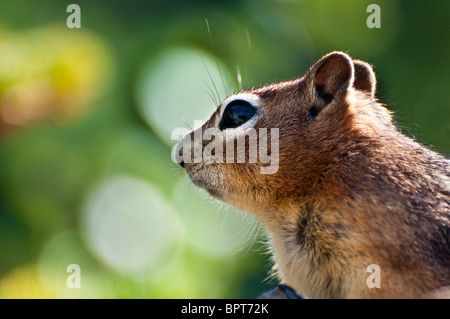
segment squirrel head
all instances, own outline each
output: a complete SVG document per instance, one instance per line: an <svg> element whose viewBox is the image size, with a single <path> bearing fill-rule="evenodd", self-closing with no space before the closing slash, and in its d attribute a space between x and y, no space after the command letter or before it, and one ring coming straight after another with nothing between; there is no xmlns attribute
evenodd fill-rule
<svg viewBox="0 0 450 319"><path fill-rule="evenodd" d="M334 52L323 57L301 78L235 94L225 99L205 123L185 136L174 149L177 160L186 170L193 183L207 190L211 195L240 209L258 215L268 211L278 210L284 205L318 191L323 185L323 179L334 163L338 164L343 161L342 154L348 152L356 136L355 129L358 125L355 116L359 113L372 117L370 109L378 109L374 117L381 117L380 122L390 123L390 114L376 102L374 97L376 82L374 72L368 63L351 59L346 53Z"/></svg>

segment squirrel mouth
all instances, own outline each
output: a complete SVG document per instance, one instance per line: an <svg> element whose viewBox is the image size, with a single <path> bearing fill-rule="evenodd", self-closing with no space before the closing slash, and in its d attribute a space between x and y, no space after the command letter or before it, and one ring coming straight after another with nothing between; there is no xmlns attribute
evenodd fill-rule
<svg viewBox="0 0 450 319"><path fill-rule="evenodd" d="M220 184L219 179L212 179L211 177L216 175L211 170L211 165L207 165L203 164L193 164L185 165L184 167L192 183L201 188L205 190L212 196L220 200L222 197L220 189Z"/></svg>

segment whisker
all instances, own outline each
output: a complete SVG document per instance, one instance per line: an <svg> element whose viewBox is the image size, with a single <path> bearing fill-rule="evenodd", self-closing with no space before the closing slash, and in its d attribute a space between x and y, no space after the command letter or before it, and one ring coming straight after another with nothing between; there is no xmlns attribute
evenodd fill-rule
<svg viewBox="0 0 450 319"><path fill-rule="evenodd" d="M217 107L218 104L215 99L213 95L209 92L206 90L204 91L209 95L212 100L215 106L216 105Z"/></svg>
<svg viewBox="0 0 450 319"><path fill-rule="evenodd" d="M248 78L248 62L251 56L252 46L252 42L250 34L248 27L245 28L245 29L247 44L247 57L245 63L245 75L244 79L247 80ZM249 84L244 82L244 86L246 86Z"/></svg>
<svg viewBox="0 0 450 319"><path fill-rule="evenodd" d="M236 234L229 238L228 240L232 240L240 238L243 238L247 236L243 233L248 234L248 229L254 225L252 223L248 223L245 227Z"/></svg>
<svg viewBox="0 0 450 319"><path fill-rule="evenodd" d="M209 93L207 90L208 95L212 98L214 104L217 106L219 103L217 99L214 95L214 92L210 86L204 81L203 82L207 87L210 91Z"/></svg>
<svg viewBox="0 0 450 319"><path fill-rule="evenodd" d="M180 118L183 123L192 131L193 131L193 129L189 124L189 123L182 118Z"/></svg>
<svg viewBox="0 0 450 319"><path fill-rule="evenodd" d="M217 57L215 57L217 69L218 69L219 73L222 83L226 96L229 96L228 91L222 74L221 69L219 65ZM205 19L206 24L210 40L211 46L214 52L215 52L215 50L214 43L213 43L211 31L209 25L208 19Z"/></svg>
<svg viewBox="0 0 450 319"><path fill-rule="evenodd" d="M252 222L253 226L251 232L249 235L248 239L244 244L241 250L242 251L246 248L245 252L243 254L244 257L251 249L255 243L259 235L261 228L261 224L257 221L255 220Z"/></svg>
<svg viewBox="0 0 450 319"><path fill-rule="evenodd" d="M244 251L243 256L245 256L248 252L250 249L252 245L251 243L253 242L252 238L254 234L254 231L255 227L254 223L250 223L251 227L249 231L246 235L245 237L245 241L242 245L242 247L237 251L241 252Z"/></svg>
<svg viewBox="0 0 450 319"><path fill-rule="evenodd" d="M230 95L228 94L228 90L227 88L224 80L223 77L220 66L219 65L217 57L216 59L216 63L219 73L222 83L225 93L226 96Z"/></svg>
<svg viewBox="0 0 450 319"><path fill-rule="evenodd" d="M209 73L209 69L208 69L204 60L202 56L200 54L200 57L205 68L212 83L218 98L218 100L221 100L220 95L218 91L217 87L214 82L210 72Z"/></svg>
<svg viewBox="0 0 450 319"><path fill-rule="evenodd" d="M244 251L243 256L244 256L250 251L256 240L260 231L261 227L260 223L255 219L251 218L247 218L247 222L244 228L236 234L229 239L230 240L236 239L236 243L234 244L234 248L231 248L236 251L233 254Z"/></svg>

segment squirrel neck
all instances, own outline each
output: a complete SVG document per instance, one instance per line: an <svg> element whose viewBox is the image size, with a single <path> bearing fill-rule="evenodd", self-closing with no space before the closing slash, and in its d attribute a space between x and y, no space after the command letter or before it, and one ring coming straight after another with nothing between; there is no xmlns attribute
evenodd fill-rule
<svg viewBox="0 0 450 319"><path fill-rule="evenodd" d="M360 290L349 282L345 282L346 278L351 278L353 283L356 276L361 278L358 282L365 283L367 262L365 254L361 254L361 243L356 242L349 229L349 223L340 212L320 203L309 202L298 206L285 207L283 212L274 212L286 217L265 224L269 233L271 248L273 252L273 257L276 262L274 270L282 282L290 283L299 294L312 298L333 298L360 297ZM349 264L360 265L360 267L348 267ZM307 275L299 277L299 272ZM352 270L352 275L347 273Z"/></svg>

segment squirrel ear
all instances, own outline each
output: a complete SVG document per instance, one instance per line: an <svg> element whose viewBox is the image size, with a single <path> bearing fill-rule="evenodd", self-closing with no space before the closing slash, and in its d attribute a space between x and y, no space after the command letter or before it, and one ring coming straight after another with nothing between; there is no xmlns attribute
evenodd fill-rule
<svg viewBox="0 0 450 319"><path fill-rule="evenodd" d="M312 67L306 75L306 82L310 91L316 96L323 100L326 104L330 103L333 99L341 99L353 82L354 72L353 62L347 54L340 52L333 52L323 57L315 64Z"/></svg>
<svg viewBox="0 0 450 319"><path fill-rule="evenodd" d="M359 60L353 60L354 70L354 80L353 85L355 89L369 93L372 98L374 97L376 85L376 78L371 66L367 63Z"/></svg>

